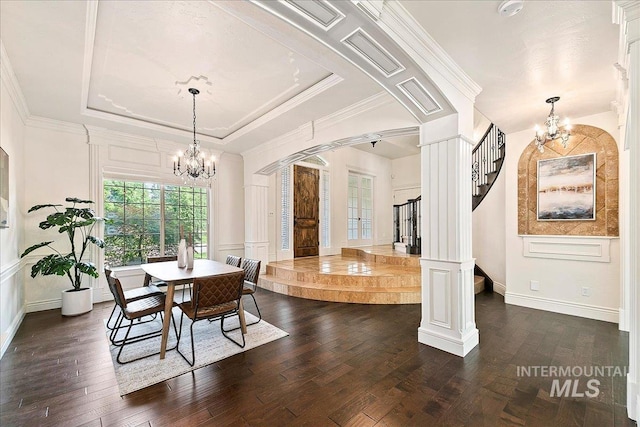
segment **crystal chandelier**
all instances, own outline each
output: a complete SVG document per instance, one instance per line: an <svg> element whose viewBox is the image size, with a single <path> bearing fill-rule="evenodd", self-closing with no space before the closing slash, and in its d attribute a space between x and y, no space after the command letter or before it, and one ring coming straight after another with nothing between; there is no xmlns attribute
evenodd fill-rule
<svg viewBox="0 0 640 427"><path fill-rule="evenodd" d="M199 90L194 88L187 89L193 96L193 143L191 143L184 154L180 150L174 158L174 164L173 168L175 176L182 176L185 182L191 181L192 185L198 180L205 181L213 177L216 173L214 157L212 155L211 160L205 160L206 154L200 150L200 143L196 138L196 121L195 96L199 94Z"/></svg>
<svg viewBox="0 0 640 427"><path fill-rule="evenodd" d="M535 126L535 145L541 153L544 152L544 145L549 141L559 139L565 149L567 147L568 141L571 134L571 127L567 118L562 126L559 125L559 116L555 115L554 108L555 102L559 101L560 97L553 97L546 100L546 103L550 103L552 105L550 113L545 122L546 130L544 133L538 125Z"/></svg>

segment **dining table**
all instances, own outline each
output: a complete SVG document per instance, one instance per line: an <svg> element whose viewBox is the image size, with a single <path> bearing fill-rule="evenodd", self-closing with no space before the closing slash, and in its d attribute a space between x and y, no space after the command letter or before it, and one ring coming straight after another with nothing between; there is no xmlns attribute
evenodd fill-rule
<svg viewBox="0 0 640 427"><path fill-rule="evenodd" d="M185 285L191 283L198 278L226 274L240 271L244 271L240 268L216 261L207 259L198 259L194 261L193 268L179 267L177 261L156 262L152 263L140 264L143 271L153 277L166 282L167 286L163 323L160 356L160 360L165 358L166 349L174 299L175 287L179 285ZM246 334L246 324L242 301L241 297L238 311L241 329L242 334Z"/></svg>

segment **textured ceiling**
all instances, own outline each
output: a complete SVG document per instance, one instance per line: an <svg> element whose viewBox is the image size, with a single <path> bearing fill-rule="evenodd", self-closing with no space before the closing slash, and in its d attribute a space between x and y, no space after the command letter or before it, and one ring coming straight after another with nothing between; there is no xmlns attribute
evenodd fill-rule
<svg viewBox="0 0 640 427"><path fill-rule="evenodd" d="M148 2L115 1L99 3L88 100L88 108L177 128L191 128L192 97L187 88L194 87L201 91L196 98L198 117L198 132L222 139L329 76L330 72L207 2Z"/></svg>
<svg viewBox="0 0 640 427"><path fill-rule="evenodd" d="M184 91L193 85L202 91L197 99L198 131L208 144L223 144L226 151L241 152L380 92L381 87L357 66L297 28L250 2L127 2L35 1L0 1L0 35L31 115L172 140L188 140L192 123L190 95ZM508 133L525 129L543 121L549 110L545 98L561 96L555 110L562 116L577 117L607 111L615 97L618 26L611 23L611 3L607 1L525 1L523 11L512 17L502 17L496 12L500 1L400 1L416 20L483 90L476 99L476 109ZM416 137L396 141L383 141L373 149L367 142L362 148L390 158L415 153ZM388 43L383 48L397 56L397 46ZM362 15L357 17L362 26L374 24ZM354 4L332 4L353 9ZM432 91L440 103L440 92Z"/></svg>
<svg viewBox="0 0 640 427"><path fill-rule="evenodd" d="M614 65L617 60L619 26L612 23L611 1L525 1L523 10L510 18L496 13L501 1L422 1L400 0L402 4L427 31L483 90L476 99L476 108L507 133L532 128L537 123L542 123L550 111L545 99L559 95L561 99L555 111L562 116L579 117L610 110L610 104L616 98L616 77Z"/></svg>

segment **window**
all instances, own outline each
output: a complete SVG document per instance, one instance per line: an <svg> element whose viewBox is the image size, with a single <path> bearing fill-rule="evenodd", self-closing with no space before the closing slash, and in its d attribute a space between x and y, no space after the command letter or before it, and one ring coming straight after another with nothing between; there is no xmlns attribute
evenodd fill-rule
<svg viewBox="0 0 640 427"><path fill-rule="evenodd" d="M291 167L287 166L281 170L281 250L290 250L290 223L291 201Z"/></svg>
<svg viewBox="0 0 640 427"><path fill-rule="evenodd" d="M372 240L373 231L372 222L373 220L373 177L351 173L350 172L348 180L348 221L347 225L348 237L349 240Z"/></svg>
<svg viewBox="0 0 640 427"><path fill-rule="evenodd" d="M147 256L166 255L177 254L180 225L184 230L184 238L192 237L196 258L208 258L208 192L207 188L173 186L154 183L132 182L113 180L104 180L104 216L109 220L105 228L105 262L112 267L135 265L145 262Z"/></svg>
<svg viewBox="0 0 640 427"><path fill-rule="evenodd" d="M322 212L321 235L322 247L330 247L330 177L328 171L324 170L322 173L322 182L321 205Z"/></svg>

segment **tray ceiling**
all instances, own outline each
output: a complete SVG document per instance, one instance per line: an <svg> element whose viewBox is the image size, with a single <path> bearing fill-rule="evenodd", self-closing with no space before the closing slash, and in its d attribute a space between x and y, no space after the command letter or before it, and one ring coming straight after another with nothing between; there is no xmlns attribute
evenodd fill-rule
<svg viewBox="0 0 640 427"><path fill-rule="evenodd" d="M97 14L87 105L89 109L179 129L192 130L192 98L187 89L193 86L201 91L196 98L197 128L198 133L222 139L331 75L329 71L247 25L208 2L100 2Z"/></svg>

